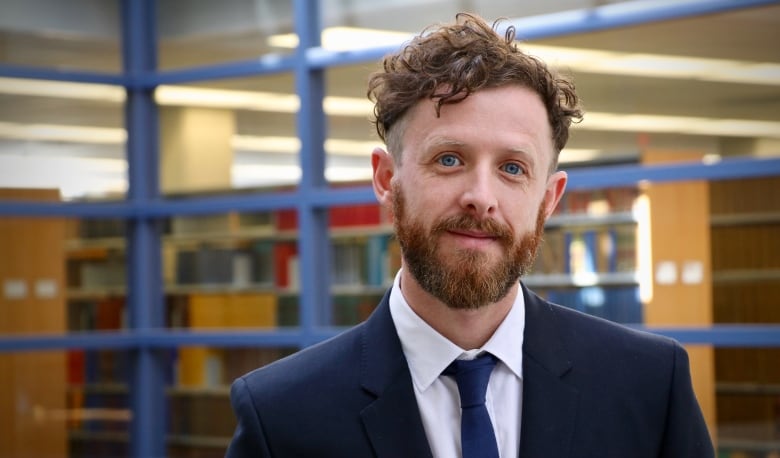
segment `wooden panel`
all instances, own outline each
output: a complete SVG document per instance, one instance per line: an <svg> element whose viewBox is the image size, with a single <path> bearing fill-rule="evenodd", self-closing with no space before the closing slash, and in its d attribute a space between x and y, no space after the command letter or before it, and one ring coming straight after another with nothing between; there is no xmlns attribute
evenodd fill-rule
<svg viewBox="0 0 780 458"><path fill-rule="evenodd" d="M702 181L654 183L646 185L644 192L650 207L651 264L653 275L651 294L644 306L644 321L649 326L707 326L713 323L709 206L709 183ZM713 438L717 437L716 425L714 354L711 346L688 346L694 389ZM643 162L647 164L678 162L700 160L702 153L694 151L646 151L643 155Z"/></svg>
<svg viewBox="0 0 780 458"><path fill-rule="evenodd" d="M62 219L40 218L10 218L0 218L0 334L61 333L66 329L64 289L65 281L64 241L65 235L65 223ZM0 372L4 381L0 384L0 456L13 458L62 457L67 456L65 413L66 403L66 364L65 351L53 352L0 353ZM0 199L43 200L60 200L57 190L42 190L0 189Z"/></svg>

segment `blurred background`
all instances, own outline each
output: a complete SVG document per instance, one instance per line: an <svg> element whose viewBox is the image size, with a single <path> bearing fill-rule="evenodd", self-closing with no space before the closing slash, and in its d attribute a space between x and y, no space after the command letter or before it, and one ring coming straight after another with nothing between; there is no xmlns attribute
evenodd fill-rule
<svg viewBox="0 0 780 458"><path fill-rule="evenodd" d="M389 217L376 203L369 185L371 149L381 144L369 121L373 107L366 97L366 81L384 56L430 24L451 21L464 10L517 28L518 46L573 78L587 111L561 155L561 168L570 172L569 191L548 226L544 245L527 285L551 300L582 311L679 339L690 352L696 392L721 457L780 457L780 37L780 1L430 0L227 0L220 2L197 0L0 0L0 375L0 457L222 456L235 426L227 391L233 378L328 337L368 317L401 264Z"/></svg>

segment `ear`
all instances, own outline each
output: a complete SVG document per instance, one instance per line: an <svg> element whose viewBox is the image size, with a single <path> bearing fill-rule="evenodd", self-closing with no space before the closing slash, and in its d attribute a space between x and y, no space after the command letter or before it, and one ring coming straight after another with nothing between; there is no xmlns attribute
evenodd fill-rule
<svg viewBox="0 0 780 458"><path fill-rule="evenodd" d="M546 219L550 217L555 209L564 193L568 179L567 173L563 171L557 171L548 177L545 193L545 217Z"/></svg>
<svg viewBox="0 0 780 458"><path fill-rule="evenodd" d="M394 175L395 170L393 157L388 152L381 148L377 147L372 151L371 160L373 171L373 188L377 199L381 204L390 207L392 204L392 192L391 181Z"/></svg>

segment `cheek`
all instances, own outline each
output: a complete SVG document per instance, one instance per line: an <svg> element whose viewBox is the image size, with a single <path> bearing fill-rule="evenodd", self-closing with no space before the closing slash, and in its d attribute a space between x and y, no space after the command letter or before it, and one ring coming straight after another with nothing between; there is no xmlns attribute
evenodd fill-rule
<svg viewBox="0 0 780 458"><path fill-rule="evenodd" d="M508 212L505 212L506 217L516 234L524 234L531 230L535 230L541 213L541 218L544 218L544 204L540 202L527 205L518 205L516 202L514 205L510 206Z"/></svg>

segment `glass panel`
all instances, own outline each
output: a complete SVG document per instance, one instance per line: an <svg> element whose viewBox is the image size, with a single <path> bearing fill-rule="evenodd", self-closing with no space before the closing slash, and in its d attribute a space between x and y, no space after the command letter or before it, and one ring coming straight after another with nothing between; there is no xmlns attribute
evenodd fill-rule
<svg viewBox="0 0 780 458"><path fill-rule="evenodd" d="M297 293L297 218L294 210L173 217L168 223L168 231L164 238L164 273L168 310L168 325L177 328L271 328L297 325L297 295L294 301L291 296Z"/></svg>
<svg viewBox="0 0 780 458"><path fill-rule="evenodd" d="M118 72L121 68L121 52L119 47L120 21L117 1L83 1L76 5L57 2L36 3L30 2L6 2L0 22L0 63L6 64L76 70L86 70L108 72ZM45 14L41 13L41 7L45 7Z"/></svg>
<svg viewBox="0 0 780 458"><path fill-rule="evenodd" d="M59 190L59 199L67 200L102 199L119 199L124 196L127 186L127 165L125 157L126 133L123 124L123 108L124 92L122 88L101 85L27 80L0 77L0 170L14 172L0 174L0 188L37 188Z"/></svg>
<svg viewBox="0 0 780 458"><path fill-rule="evenodd" d="M549 300L584 312L622 323L642 323L642 305L639 294L638 259L640 253L638 238L638 222L633 209L639 193L634 187L620 187L595 190L580 190L567 192L546 225L543 243L540 247L536 261L529 275L524 280L527 285Z"/></svg>
<svg viewBox="0 0 780 458"><path fill-rule="evenodd" d="M365 320L381 299L385 292L392 284L395 275L400 266L400 253L397 242L393 236L390 215L377 203L333 207L329 209L331 270L330 268L332 301L331 324L337 326L350 326Z"/></svg>
<svg viewBox="0 0 780 458"><path fill-rule="evenodd" d="M716 364L717 416L718 445L721 452L731 454L725 456L767 457L775 456L768 452L777 452L780 439L780 368L777 363L780 359L780 348L719 348L715 350Z"/></svg>
<svg viewBox="0 0 780 458"><path fill-rule="evenodd" d="M177 377L172 387L167 391L169 413L168 448L169 456L223 456L236 427L236 420L229 403L229 386L233 380L250 371L293 353L293 348L238 348L182 347L176 351L176 371Z"/></svg>
<svg viewBox="0 0 780 458"><path fill-rule="evenodd" d="M206 2L194 5L186 0L157 2L158 34L160 38L159 61L161 68L166 69L217 64L227 62L247 60L270 54L290 54L298 43L293 33L292 2L284 1L267 1L214 3Z"/></svg>
<svg viewBox="0 0 780 458"><path fill-rule="evenodd" d="M185 86L163 86L157 89L156 100L160 104L161 136L161 149L160 164L162 193L171 195L192 193L221 192L233 189L253 189L295 185L301 176L297 153L300 149L300 142L297 135L295 115L299 107L298 97L294 94L292 74L284 74L264 77L235 79Z"/></svg>
<svg viewBox="0 0 780 458"><path fill-rule="evenodd" d="M374 148L384 146L369 121L373 107L366 95L368 74L373 70L374 64L367 64L330 68L327 73L326 97L324 103L327 118L328 134L325 146L327 156L326 177L330 182L356 182L369 183L372 175L370 156Z"/></svg>
<svg viewBox="0 0 780 458"><path fill-rule="evenodd" d="M77 331L119 329L125 327L126 320L125 299L127 281L126 260L125 221L117 219L85 219L69 222L71 229L65 247L66 268L68 295L68 309L69 331Z"/></svg>
<svg viewBox="0 0 780 458"><path fill-rule="evenodd" d="M126 456L129 452L129 429L132 416L127 381L130 377L128 356L127 352L114 350L70 350L66 352L67 360L67 414L68 446L70 458L98 456Z"/></svg>

